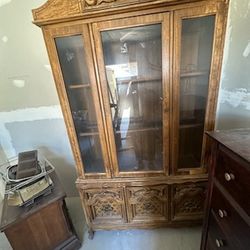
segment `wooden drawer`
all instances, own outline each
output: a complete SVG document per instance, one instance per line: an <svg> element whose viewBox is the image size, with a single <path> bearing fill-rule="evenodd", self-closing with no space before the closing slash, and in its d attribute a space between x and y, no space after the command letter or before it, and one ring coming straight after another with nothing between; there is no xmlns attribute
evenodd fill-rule
<svg viewBox="0 0 250 250"><path fill-rule="evenodd" d="M110 189L97 189L81 190L81 196L82 194L85 201L86 211L93 224L97 224L101 223L106 224L115 224L125 222L127 222L126 212L123 189L115 189L108 188Z"/></svg>
<svg viewBox="0 0 250 250"><path fill-rule="evenodd" d="M223 232L221 230L216 221L216 220L212 214L210 214L210 219L207 239L206 250L211 250L220 249L218 248L225 250L235 250L237 249L233 246L232 246L230 242Z"/></svg>
<svg viewBox="0 0 250 250"><path fill-rule="evenodd" d="M131 187L127 187L126 191L128 203L128 220L133 223L140 222L146 223L149 222L163 222L167 221L168 209L168 186L164 185L153 185L151 186Z"/></svg>
<svg viewBox="0 0 250 250"><path fill-rule="evenodd" d="M172 185L171 190L171 197L172 203L171 201L172 209L171 207L172 220L176 221L181 220L197 220L202 219L203 215L205 197L206 189L206 183L202 182L203 183L194 183L176 184Z"/></svg>
<svg viewBox="0 0 250 250"><path fill-rule="evenodd" d="M217 164L215 171L215 177L219 182L232 196L246 212L250 215L250 201L249 197L250 189L250 183L249 179L250 173L249 166L247 169L246 163L238 157L233 155L230 151L221 146L219 148Z"/></svg>
<svg viewBox="0 0 250 250"><path fill-rule="evenodd" d="M230 238L236 245L238 250L239 249L243 249L242 250L246 249L246 246L248 246L250 237L250 227L242 218L226 199L225 199L220 191L215 187L214 188L212 198L212 202L211 207L212 211L215 215L221 226Z"/></svg>

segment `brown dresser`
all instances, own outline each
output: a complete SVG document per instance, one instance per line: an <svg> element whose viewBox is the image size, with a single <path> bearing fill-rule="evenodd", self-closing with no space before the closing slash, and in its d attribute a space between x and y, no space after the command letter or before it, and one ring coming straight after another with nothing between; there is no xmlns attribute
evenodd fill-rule
<svg viewBox="0 0 250 250"><path fill-rule="evenodd" d="M208 137L212 144L212 151L210 159L209 186L206 204L206 211L203 229L201 248L203 250L221 249L240 250L246 250L250 249L250 129L241 129L237 130L232 130L216 132L211 132L207 133Z"/></svg>

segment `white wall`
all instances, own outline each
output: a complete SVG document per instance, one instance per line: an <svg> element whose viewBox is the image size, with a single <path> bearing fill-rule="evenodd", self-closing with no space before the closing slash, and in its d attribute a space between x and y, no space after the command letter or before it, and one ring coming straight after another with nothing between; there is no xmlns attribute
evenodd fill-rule
<svg viewBox="0 0 250 250"><path fill-rule="evenodd" d="M31 9L41 6L46 0L0 0L0 108L0 164L8 158L14 156L19 152L34 149L38 149L55 165L57 172L67 194L71 196L78 195L74 184L76 176L75 164L73 158L54 83L45 46L42 35L41 29L36 26L32 23L32 16Z"/></svg>
<svg viewBox="0 0 250 250"><path fill-rule="evenodd" d="M230 7L224 53L224 57L220 90L217 117L217 129L228 129L250 127L250 0L231 0Z"/></svg>
<svg viewBox="0 0 250 250"><path fill-rule="evenodd" d="M44 43L41 30L32 23L31 9L41 6L46 0L0 0L0 126L0 164L8 157L15 156L18 152L36 148L40 149L54 164L64 187L69 195L77 195L74 182L76 178L75 166L55 88ZM224 59L217 117L217 129L224 129L244 127L250 127L250 27L250 0L231 0Z"/></svg>

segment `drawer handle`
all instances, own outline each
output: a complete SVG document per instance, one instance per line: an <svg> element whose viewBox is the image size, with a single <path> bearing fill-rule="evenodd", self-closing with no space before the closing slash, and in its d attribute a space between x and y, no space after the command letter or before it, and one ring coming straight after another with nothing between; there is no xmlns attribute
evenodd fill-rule
<svg viewBox="0 0 250 250"><path fill-rule="evenodd" d="M215 243L216 241L216 245L219 249L219 247L223 247L224 245L223 240L219 239L216 239Z"/></svg>
<svg viewBox="0 0 250 250"><path fill-rule="evenodd" d="M227 217L227 212L225 210L220 209L219 208L218 213L221 218Z"/></svg>
<svg viewBox="0 0 250 250"><path fill-rule="evenodd" d="M225 173L224 178L225 176L226 181L229 181L227 182L234 180L235 178L235 176L231 173Z"/></svg>

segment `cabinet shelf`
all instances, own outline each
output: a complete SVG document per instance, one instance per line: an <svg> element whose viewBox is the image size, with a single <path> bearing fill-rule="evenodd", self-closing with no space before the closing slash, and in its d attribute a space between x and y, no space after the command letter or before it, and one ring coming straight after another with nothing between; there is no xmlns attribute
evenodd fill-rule
<svg viewBox="0 0 250 250"><path fill-rule="evenodd" d="M90 86L90 84L71 84L67 86L69 87L67 88L72 89L87 88L91 87Z"/></svg>
<svg viewBox="0 0 250 250"><path fill-rule="evenodd" d="M160 77L152 77L150 78L141 78L126 80L118 80L117 83L119 85L123 84L136 83L146 83L154 81L160 81L163 79Z"/></svg>
<svg viewBox="0 0 250 250"><path fill-rule="evenodd" d="M185 129L199 127L204 126L204 123L194 123L192 124L184 124L179 126L181 130L182 129Z"/></svg>
<svg viewBox="0 0 250 250"><path fill-rule="evenodd" d="M195 71L193 72L189 72L181 73L180 77L183 78L192 77L201 76L208 75L208 72L206 71Z"/></svg>
<svg viewBox="0 0 250 250"><path fill-rule="evenodd" d="M86 137L99 135L99 132L82 132L78 134L80 135L78 136L82 137Z"/></svg>
<svg viewBox="0 0 250 250"><path fill-rule="evenodd" d="M152 131L162 130L162 128L160 127L150 127L146 128L141 128L135 129L121 130L115 131L116 134L127 133L143 132Z"/></svg>

